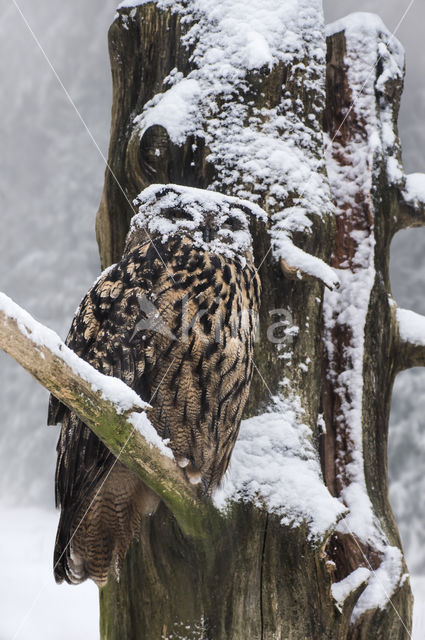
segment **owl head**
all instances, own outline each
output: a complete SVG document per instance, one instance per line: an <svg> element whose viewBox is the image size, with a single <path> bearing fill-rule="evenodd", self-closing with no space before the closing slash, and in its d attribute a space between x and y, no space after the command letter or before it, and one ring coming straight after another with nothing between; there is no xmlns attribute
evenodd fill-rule
<svg viewBox="0 0 425 640"><path fill-rule="evenodd" d="M252 240L249 230L250 217L254 216L265 221L267 216L260 207L250 202L234 197L226 196L217 192L171 184L165 185L154 184L147 187L133 202L138 208L138 213L131 219L129 238L139 229L143 229L153 238L165 243L177 235L188 237L196 247L232 258L243 255L251 250Z"/></svg>

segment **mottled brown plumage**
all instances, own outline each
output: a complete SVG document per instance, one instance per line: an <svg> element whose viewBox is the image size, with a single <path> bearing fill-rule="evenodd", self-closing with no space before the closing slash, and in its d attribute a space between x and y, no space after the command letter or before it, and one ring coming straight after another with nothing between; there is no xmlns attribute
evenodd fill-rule
<svg viewBox="0 0 425 640"><path fill-rule="evenodd" d="M103 373L121 378L154 407L148 416L162 438L168 439L177 460L192 482L202 481L208 493L217 486L226 470L238 432L252 373L252 354L260 285L249 251L243 256L226 257L198 246L184 230L165 242L158 236L148 241L145 231L135 227L130 235L122 260L103 274L84 299L73 321L67 343L75 352ZM62 422L56 476L56 502L62 509L55 550L55 576L58 581L79 582L90 576L100 585L105 584L110 573L117 575L131 539L138 533L141 518L155 510L157 500L153 493L116 459L84 424L54 398L50 399L49 424ZM167 214L179 217L179 210ZM159 311L159 318L155 317L152 309Z"/></svg>

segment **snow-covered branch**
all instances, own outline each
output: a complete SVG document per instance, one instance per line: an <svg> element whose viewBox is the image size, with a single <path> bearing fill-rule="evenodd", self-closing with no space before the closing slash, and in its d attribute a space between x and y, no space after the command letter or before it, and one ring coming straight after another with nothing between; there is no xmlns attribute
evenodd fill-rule
<svg viewBox="0 0 425 640"><path fill-rule="evenodd" d="M174 460L172 452L161 439L147 417L150 407L131 389L119 379L103 375L69 349L54 332L41 324L4 294L0 292L0 348L11 356L50 392L76 413L122 463L135 472L168 506L185 532L192 535L204 535L206 530L205 521L210 508L199 499L195 490L186 480Z"/></svg>
<svg viewBox="0 0 425 640"><path fill-rule="evenodd" d="M399 212L397 218L397 230L401 229L420 226L425 226L425 173L414 173L406 176L405 188L400 192L399 201Z"/></svg>
<svg viewBox="0 0 425 640"><path fill-rule="evenodd" d="M308 278L317 279L329 289L332 290L339 288L339 280L335 271L322 260L303 251L294 245L288 238L286 246L292 249L288 252L290 256L290 261L280 257L280 267L285 276L289 279L299 279Z"/></svg>
<svg viewBox="0 0 425 640"><path fill-rule="evenodd" d="M417 366L425 366L425 317L412 311L403 309L397 309L397 317L399 340L398 365L400 370Z"/></svg>

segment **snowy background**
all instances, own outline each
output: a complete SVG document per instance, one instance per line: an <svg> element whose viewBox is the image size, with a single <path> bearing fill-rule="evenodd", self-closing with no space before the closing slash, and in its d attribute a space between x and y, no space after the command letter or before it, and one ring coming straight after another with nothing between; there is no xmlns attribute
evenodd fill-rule
<svg viewBox="0 0 425 640"><path fill-rule="evenodd" d="M0 147L2 151L0 162L0 289L65 338L75 308L100 269L93 225L103 183L104 165L101 156L76 115L11 0L0 0ZM57 430L45 426L47 393L6 356L0 352L0 404L3 418L0 433L0 600L3 609L0 619L0 640L19 639L97 638L97 589L90 583L77 588L54 585L51 562L57 517L53 509L53 481ZM20 6L103 152L107 152L111 99L111 87L106 35L118 0L36 0L20 0ZM419 369L400 374L395 387L391 419L390 452L391 499L398 520L418 602L425 601L425 505L421 499L425 485L425 370ZM425 75L425 51L422 43L425 5L416 0L396 33L407 50L407 77L400 122L406 172L425 170ZM425 314L425 296L421 295L425 278L425 229L399 233L392 245L392 284L394 296L402 306ZM354 10L377 12L393 32L412 0L325 0L325 12L328 23ZM415 639L425 638L425 609L415 607Z"/></svg>

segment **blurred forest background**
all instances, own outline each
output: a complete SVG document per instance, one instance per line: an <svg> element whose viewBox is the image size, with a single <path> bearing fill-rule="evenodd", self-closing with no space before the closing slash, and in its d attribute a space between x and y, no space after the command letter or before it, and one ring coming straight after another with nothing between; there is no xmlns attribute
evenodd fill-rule
<svg viewBox="0 0 425 640"><path fill-rule="evenodd" d="M65 338L76 306L100 271L94 230L95 216L101 193L105 166L101 156L37 46L13 0L0 0L0 204L0 288L40 320ZM56 524L53 489L57 428L45 426L48 394L19 367L0 351L0 404L3 413L0 435L0 564L2 571L0 602L7 615L0 618L0 640L13 637L49 640L53 638L97 637L97 589L90 583L78 588L55 586L52 576L51 561ZM117 0L18 0L19 6L105 156L109 139L111 84L107 45L107 30L113 19ZM415 369L399 375L394 389L389 448L391 498L419 601L425 591L425 476L425 369ZM375 11L406 48L407 71L399 124L406 172L425 171L425 50L423 46L424 2L416 0L404 17L412 0L324 0L326 22L330 22L353 11ZM401 306L425 314L425 229L400 232L392 244L391 271L393 295ZM425 616L417 607L416 630L425 629Z"/></svg>

